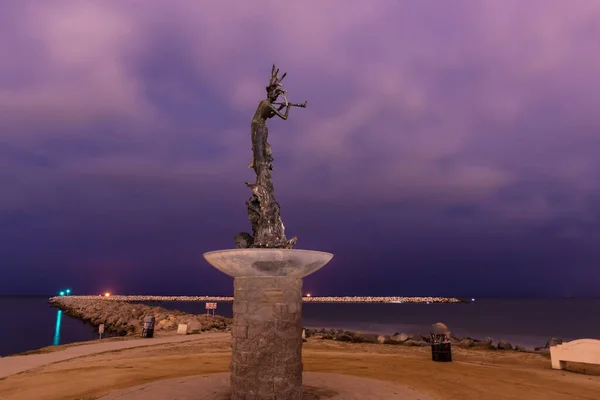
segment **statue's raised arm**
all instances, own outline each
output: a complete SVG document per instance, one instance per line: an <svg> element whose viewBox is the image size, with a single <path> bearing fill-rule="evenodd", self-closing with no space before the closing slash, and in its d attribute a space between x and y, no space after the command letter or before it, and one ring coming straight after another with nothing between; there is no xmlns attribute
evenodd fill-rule
<svg viewBox="0 0 600 400"><path fill-rule="evenodd" d="M277 116L284 120L288 119L290 107L297 107L306 108L307 102L297 104L287 102L286 93L281 82L287 76L286 72L279 78L279 69L273 64L269 83L266 88L267 94L266 99L260 101L251 123L251 137L253 158L249 166L256 172L256 182L252 184L246 183L252 189L252 197L246 202L248 209L248 214L252 227L253 235L246 233L238 233L235 238L237 247L244 248L254 247L265 248L292 248L296 242L295 237L290 240L286 239L283 225L280 215L280 208L274 197L274 189L271 178L272 165L273 159L271 149L268 143L268 130L265 122L272 117ZM277 102L281 95L283 102Z"/></svg>

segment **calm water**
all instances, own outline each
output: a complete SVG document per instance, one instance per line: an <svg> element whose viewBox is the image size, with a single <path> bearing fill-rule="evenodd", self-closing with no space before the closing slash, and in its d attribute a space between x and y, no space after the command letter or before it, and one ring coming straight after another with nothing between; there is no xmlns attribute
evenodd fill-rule
<svg viewBox="0 0 600 400"><path fill-rule="evenodd" d="M413 333L427 333L431 323L444 322L456 335L480 338L490 336L497 340L503 339L529 347L543 346L549 337L554 336L570 340L577 338L600 338L600 299L478 299L474 303L462 304L303 304L304 326L342 328L389 334L396 332ZM96 329L49 306L46 297L0 297L0 321L4 322L0 333L0 357L46 346L89 340L97 338ZM192 313L205 313L205 303L189 303L168 302L164 303L145 303ZM232 303L218 303L217 314L232 317Z"/></svg>

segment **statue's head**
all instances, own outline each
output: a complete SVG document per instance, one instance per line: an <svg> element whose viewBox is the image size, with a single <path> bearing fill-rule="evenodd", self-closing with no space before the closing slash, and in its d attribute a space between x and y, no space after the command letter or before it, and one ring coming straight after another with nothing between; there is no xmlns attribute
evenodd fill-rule
<svg viewBox="0 0 600 400"><path fill-rule="evenodd" d="M282 86L280 82L275 84L271 84L266 87L267 95L268 99L272 102L273 102L277 101L278 97L283 94L285 94L285 91Z"/></svg>
<svg viewBox="0 0 600 400"><path fill-rule="evenodd" d="M284 73L280 78L278 74L279 70L273 64L271 72L271 76L269 84L266 88L268 98L271 102L275 102L279 96L286 93L282 86L281 82L285 77L288 73Z"/></svg>

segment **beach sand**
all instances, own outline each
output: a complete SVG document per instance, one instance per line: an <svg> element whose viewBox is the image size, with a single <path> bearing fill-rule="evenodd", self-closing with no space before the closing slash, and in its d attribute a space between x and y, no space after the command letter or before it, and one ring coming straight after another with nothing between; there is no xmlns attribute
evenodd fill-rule
<svg viewBox="0 0 600 400"><path fill-rule="evenodd" d="M453 363L435 363L430 360L430 348L372 344L357 344L311 339L304 345L303 358L306 371L325 372L378 379L406 386L437 399L476 400L514 399L543 400L565 399L580 400L598 400L600 391L600 366L571 365L571 371L551 370L549 358L536 354L507 351L472 350L453 348ZM92 355L48 365L0 380L0 399L28 399L51 400L95 399L115 390L163 379L228 371L231 350L229 335L205 333L201 335L201 340L185 343L176 343L128 349Z"/></svg>

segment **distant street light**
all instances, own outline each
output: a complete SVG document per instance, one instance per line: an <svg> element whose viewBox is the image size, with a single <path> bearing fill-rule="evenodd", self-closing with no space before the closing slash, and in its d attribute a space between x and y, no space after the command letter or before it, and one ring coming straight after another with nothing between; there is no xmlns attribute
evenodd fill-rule
<svg viewBox="0 0 600 400"><path fill-rule="evenodd" d="M64 291L60 291L59 294L59 296L64 296L65 294L65 292Z"/></svg>
<svg viewBox="0 0 600 400"><path fill-rule="evenodd" d="M71 293L71 290L70 289L66 289L66 291L65 291L67 295Z"/></svg>
<svg viewBox="0 0 600 400"><path fill-rule="evenodd" d="M111 294L108 292L107 292L103 295L106 297L110 297Z"/></svg>

